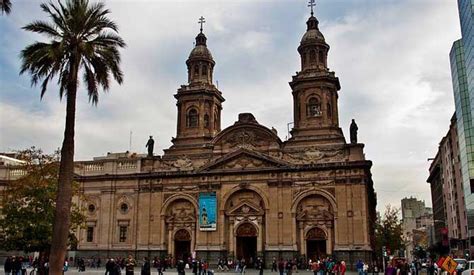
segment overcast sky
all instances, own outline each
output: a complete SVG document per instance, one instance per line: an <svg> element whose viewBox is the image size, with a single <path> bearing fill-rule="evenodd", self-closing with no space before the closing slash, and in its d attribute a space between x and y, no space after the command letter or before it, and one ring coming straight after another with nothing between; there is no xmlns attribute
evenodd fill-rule
<svg viewBox="0 0 474 275"><path fill-rule="evenodd" d="M176 134L176 109L174 95L178 87L187 82L186 60L199 30L198 19L202 14L206 19L204 30L216 64L214 77L226 100L222 114L222 128L232 125L240 112L252 112L261 124L278 129L281 140L287 137L287 123L292 121L292 97L288 82L300 66L297 50L309 13L305 0L162 1L108 0L105 5L112 11L110 16L119 26L121 35L129 45L122 52L125 80L122 86L113 84L109 93L101 94L98 107L90 106L86 93L82 92L78 98L76 125L76 160L85 160L111 152L129 150L129 132L133 132L132 151L144 153L148 136L153 135L158 145L158 154L171 145L170 139ZM318 0L315 13L320 22L320 28L330 46L328 65L339 77L342 87L339 98L340 124L347 136L350 119L355 118L359 126L359 141L365 144L366 157L374 162L372 170L380 211L386 203L399 206L401 197L412 196L425 200L431 207L430 189L426 181L430 158L435 156L440 139L446 134L454 108L449 59L449 52L453 41L461 37L456 0ZM0 153L36 146L50 152L61 145L64 130L65 102L60 102L57 87L52 84L41 102L38 87L31 87L28 75L19 76L19 53L28 44L44 38L19 29L33 20L47 19L39 8L40 1L13 0L13 10L9 16L0 16Z"/></svg>

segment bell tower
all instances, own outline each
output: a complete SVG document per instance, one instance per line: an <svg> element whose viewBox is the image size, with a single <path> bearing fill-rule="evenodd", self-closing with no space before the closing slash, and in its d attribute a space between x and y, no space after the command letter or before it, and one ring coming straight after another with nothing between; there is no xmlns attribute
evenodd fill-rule
<svg viewBox="0 0 474 275"><path fill-rule="evenodd" d="M313 13L314 0L311 0L309 5L311 8L311 15L307 22L307 29L301 40L298 50L301 60L301 71L296 73L289 84L292 90L294 108L294 127L291 132L292 137L289 141L306 140L311 140L315 142L321 141L321 143L345 143L342 131L339 127L338 110L338 92L340 89L339 79L335 76L335 73L330 71L327 64L327 57L330 48L318 27L319 23Z"/></svg>
<svg viewBox="0 0 474 275"><path fill-rule="evenodd" d="M221 131L221 116L222 104L225 100L220 92L213 83L213 72L215 64L211 53L207 47L207 39L203 31L204 18L201 16L198 23L201 25L200 32L196 37L195 46L191 52L186 62L188 74L188 84L180 87L175 95L177 102L177 133L176 137L172 139L173 145L170 149L175 149L184 145L188 148L193 145L201 145L210 141Z"/></svg>

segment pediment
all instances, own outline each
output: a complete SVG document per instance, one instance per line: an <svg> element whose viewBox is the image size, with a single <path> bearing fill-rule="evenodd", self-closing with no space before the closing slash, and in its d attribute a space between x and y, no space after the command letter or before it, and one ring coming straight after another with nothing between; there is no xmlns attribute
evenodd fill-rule
<svg viewBox="0 0 474 275"><path fill-rule="evenodd" d="M288 167L289 163L272 157L262 153L241 148L233 152L227 154L222 157L208 163L201 168L202 171L223 170L250 170L270 168L275 168Z"/></svg>
<svg viewBox="0 0 474 275"><path fill-rule="evenodd" d="M256 205L249 201L242 201L242 202L226 211L226 215L231 216L255 216L264 215L264 210L260 207Z"/></svg>

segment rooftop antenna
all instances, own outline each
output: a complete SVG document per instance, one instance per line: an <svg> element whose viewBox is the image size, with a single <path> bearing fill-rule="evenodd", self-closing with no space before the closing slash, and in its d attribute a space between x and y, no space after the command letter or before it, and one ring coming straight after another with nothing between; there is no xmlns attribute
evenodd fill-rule
<svg viewBox="0 0 474 275"><path fill-rule="evenodd" d="M132 142L132 135L133 133L130 129L129 140L129 152L131 152Z"/></svg>

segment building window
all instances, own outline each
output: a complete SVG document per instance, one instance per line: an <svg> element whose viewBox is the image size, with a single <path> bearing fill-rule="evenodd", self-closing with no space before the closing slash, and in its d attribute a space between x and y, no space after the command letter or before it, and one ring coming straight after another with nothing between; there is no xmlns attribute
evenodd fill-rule
<svg viewBox="0 0 474 275"><path fill-rule="evenodd" d="M87 242L93 242L94 231L94 227L90 226L88 227L87 228L87 236L86 238Z"/></svg>
<svg viewBox="0 0 474 275"><path fill-rule="evenodd" d="M200 66L196 65L194 67L194 76L199 76L199 67Z"/></svg>
<svg viewBox="0 0 474 275"><path fill-rule="evenodd" d="M129 208L128 204L126 203L122 203L120 206L120 208L121 212L125 214L126 213L128 212Z"/></svg>
<svg viewBox="0 0 474 275"><path fill-rule="evenodd" d="M187 127L191 128L196 127L198 127L198 120L199 116L197 110L193 108L193 109L190 110L187 115Z"/></svg>
<svg viewBox="0 0 474 275"><path fill-rule="evenodd" d="M328 102L327 107L328 117L331 118L332 116L332 109L330 104Z"/></svg>
<svg viewBox="0 0 474 275"><path fill-rule="evenodd" d="M323 51L319 51L319 62L323 64L324 64L324 55Z"/></svg>
<svg viewBox="0 0 474 275"><path fill-rule="evenodd" d="M207 76L207 73L208 69L206 65L203 65L202 68L202 74L203 76Z"/></svg>
<svg viewBox="0 0 474 275"><path fill-rule="evenodd" d="M119 235L119 242L126 242L127 236L127 228L128 230L127 226L120 226Z"/></svg>
<svg viewBox="0 0 474 275"><path fill-rule="evenodd" d="M316 54L315 50L311 50L310 53L310 63L315 63L316 61Z"/></svg>
<svg viewBox="0 0 474 275"><path fill-rule="evenodd" d="M471 193L474 193L474 179L470 179L470 185Z"/></svg>
<svg viewBox="0 0 474 275"><path fill-rule="evenodd" d="M219 114L216 110L214 113L214 130L218 130L219 128Z"/></svg>
<svg viewBox="0 0 474 275"><path fill-rule="evenodd" d="M321 109L319 100L315 97L313 97L309 99L307 105L307 116L310 117L316 117L321 115Z"/></svg>
<svg viewBox="0 0 474 275"><path fill-rule="evenodd" d="M207 128L208 128L210 123L209 119L209 115L207 114L205 114L204 117L204 127Z"/></svg>
<svg viewBox="0 0 474 275"><path fill-rule="evenodd" d="M89 213L91 214L95 212L95 208L96 209L94 204L89 204L88 209Z"/></svg>

